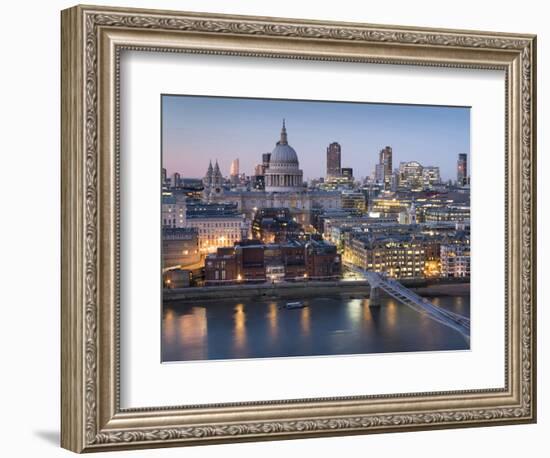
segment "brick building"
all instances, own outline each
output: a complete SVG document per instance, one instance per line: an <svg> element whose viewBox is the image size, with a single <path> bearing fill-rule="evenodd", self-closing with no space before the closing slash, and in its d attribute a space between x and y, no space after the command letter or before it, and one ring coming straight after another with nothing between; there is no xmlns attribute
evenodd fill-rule
<svg viewBox="0 0 550 458"><path fill-rule="evenodd" d="M306 242L293 240L279 244L264 244L258 241L244 241L231 248L219 248L216 253L207 256L205 266L205 278L207 286L216 285L243 283L260 283L267 282L317 280L335 280L341 277L341 260L335 246L323 241L311 240Z"/></svg>

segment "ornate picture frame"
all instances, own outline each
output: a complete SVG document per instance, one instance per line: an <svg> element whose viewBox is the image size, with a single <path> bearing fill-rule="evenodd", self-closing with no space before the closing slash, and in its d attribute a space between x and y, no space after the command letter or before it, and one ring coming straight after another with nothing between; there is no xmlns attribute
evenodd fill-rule
<svg viewBox="0 0 550 458"><path fill-rule="evenodd" d="M76 452L83 452L259 440L271 440L338 435L525 423L536 422L536 37L532 35L390 26L85 6L78 6L62 11L62 305L62 403L61 446ZM279 401L126 409L120 407L119 292L119 189L120 55L123 50L297 59L497 70L505 71L506 222L506 271L505 388L449 392L405 393L377 396L349 396Z"/></svg>

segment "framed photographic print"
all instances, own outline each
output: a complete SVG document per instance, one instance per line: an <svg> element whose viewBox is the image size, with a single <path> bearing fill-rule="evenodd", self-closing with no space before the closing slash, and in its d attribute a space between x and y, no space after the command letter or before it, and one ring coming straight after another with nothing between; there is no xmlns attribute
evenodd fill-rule
<svg viewBox="0 0 550 458"><path fill-rule="evenodd" d="M535 36L526 35L145 10L79 6L62 11L62 446L76 452L534 422L536 418L535 157Z"/></svg>

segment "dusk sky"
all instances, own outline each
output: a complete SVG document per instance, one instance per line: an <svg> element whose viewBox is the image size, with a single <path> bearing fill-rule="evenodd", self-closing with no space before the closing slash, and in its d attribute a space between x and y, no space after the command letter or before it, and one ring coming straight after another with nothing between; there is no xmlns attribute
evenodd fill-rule
<svg viewBox="0 0 550 458"><path fill-rule="evenodd" d="M340 143L342 148L342 167L352 167L357 180L371 174L378 159L378 151L388 145L393 148L393 166L397 169L399 162L416 160L423 165L439 166L443 180L456 179L456 165L458 153L470 153L470 109L465 107L451 107L308 101L185 96L162 96L162 133L163 165L169 175L177 171L184 177L202 178L206 172L209 160L218 160L222 174L228 177L231 160L240 159L240 172L252 176L256 164L261 163L261 154L271 152L279 138L283 118L285 117L289 144L296 150L306 181L326 174L326 148L333 141Z"/></svg>

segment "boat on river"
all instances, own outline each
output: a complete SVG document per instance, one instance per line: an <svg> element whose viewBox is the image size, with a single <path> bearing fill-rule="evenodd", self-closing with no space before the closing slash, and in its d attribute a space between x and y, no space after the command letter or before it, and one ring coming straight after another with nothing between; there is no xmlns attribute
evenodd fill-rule
<svg viewBox="0 0 550 458"><path fill-rule="evenodd" d="M287 302L286 304L282 305L279 306L280 309L298 309L303 308L308 306L303 302L301 301L296 301L294 302Z"/></svg>

